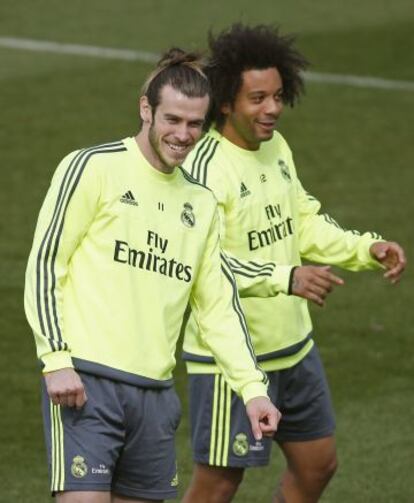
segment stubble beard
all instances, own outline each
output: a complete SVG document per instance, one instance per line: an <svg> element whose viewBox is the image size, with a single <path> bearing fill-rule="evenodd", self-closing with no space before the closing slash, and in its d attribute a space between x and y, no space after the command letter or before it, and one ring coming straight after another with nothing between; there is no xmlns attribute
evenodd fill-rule
<svg viewBox="0 0 414 503"><path fill-rule="evenodd" d="M163 169L172 170L175 166L175 164L172 165L163 157L161 149L161 141L157 136L155 132L154 123L152 123L149 129L148 134L148 138L150 145L155 157L158 159Z"/></svg>

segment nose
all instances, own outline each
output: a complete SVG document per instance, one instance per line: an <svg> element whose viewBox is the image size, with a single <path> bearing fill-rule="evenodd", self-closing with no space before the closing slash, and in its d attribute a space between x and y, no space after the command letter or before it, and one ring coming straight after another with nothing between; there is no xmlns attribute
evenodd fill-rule
<svg viewBox="0 0 414 503"><path fill-rule="evenodd" d="M266 104L266 113L270 115L279 116L282 111L283 107L283 101L279 98L270 98Z"/></svg>
<svg viewBox="0 0 414 503"><path fill-rule="evenodd" d="M176 139L182 143L186 143L191 137L189 127L185 124L184 123L176 126L175 135Z"/></svg>

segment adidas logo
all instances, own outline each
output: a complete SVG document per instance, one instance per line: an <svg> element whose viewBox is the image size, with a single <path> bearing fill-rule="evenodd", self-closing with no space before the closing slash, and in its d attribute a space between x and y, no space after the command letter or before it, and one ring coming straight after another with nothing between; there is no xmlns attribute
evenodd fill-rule
<svg viewBox="0 0 414 503"><path fill-rule="evenodd" d="M242 182L241 181L240 192L240 197L243 198L251 194L251 192L247 189L246 185Z"/></svg>
<svg viewBox="0 0 414 503"><path fill-rule="evenodd" d="M129 190L120 198L120 202L131 205L138 206L138 204L135 199L131 191Z"/></svg>

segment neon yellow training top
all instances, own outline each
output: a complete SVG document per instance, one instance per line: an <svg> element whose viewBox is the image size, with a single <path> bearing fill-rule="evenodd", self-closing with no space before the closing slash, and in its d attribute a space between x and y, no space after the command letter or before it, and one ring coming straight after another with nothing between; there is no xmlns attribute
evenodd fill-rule
<svg viewBox="0 0 414 503"><path fill-rule="evenodd" d="M290 149L283 137L276 131L270 141L261 143L259 150L251 151L240 148L229 141L213 129L198 143L185 162L184 168L199 181L210 188L218 199L221 224L221 243L236 278L246 318L258 361L265 370L276 370L292 366L302 359L314 344L311 338L312 326L306 299L288 295L293 266L301 266L301 257L319 263L336 265L351 270L373 269L382 267L370 256L369 247L382 237L372 233L361 234L357 231L345 231L329 215L319 213L321 206L319 202L304 190L298 178ZM188 370L193 373L217 372L217 367L208 364L214 361L207 347L199 341L197 324L191 316L186 329L184 357L187 361Z"/></svg>
<svg viewBox="0 0 414 503"><path fill-rule="evenodd" d="M40 213L26 274L25 307L28 320L34 332L38 355L46 372L68 367L141 386L164 387L172 385L172 370L175 364L174 354L186 305L190 303L200 328L199 334L205 346L210 348L230 384L246 401L255 396L265 396L267 379L256 363L231 270L220 258L217 203L211 191L197 183L179 167L171 174L163 174L152 167L143 156L134 138L80 150L69 154L58 167Z"/></svg>

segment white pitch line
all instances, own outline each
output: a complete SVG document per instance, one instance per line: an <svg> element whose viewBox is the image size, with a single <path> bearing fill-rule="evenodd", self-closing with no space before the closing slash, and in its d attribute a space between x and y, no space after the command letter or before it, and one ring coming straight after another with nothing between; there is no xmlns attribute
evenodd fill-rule
<svg viewBox="0 0 414 503"><path fill-rule="evenodd" d="M356 87L374 88L378 89L414 91L414 82L412 81L395 80L373 77L362 76L342 74L325 73L309 72L305 72L305 79L312 82L318 82L330 84L345 85Z"/></svg>
<svg viewBox="0 0 414 503"><path fill-rule="evenodd" d="M159 59L160 55L152 52L127 49L108 48L104 47L79 45L29 39L9 37L0 37L0 47L41 52L47 52L118 60L133 61L137 61L147 63L154 63ZM305 79L311 82L317 82L329 84L379 89L393 90L414 91L414 81L395 80L380 78L363 76L340 74L312 72L305 72Z"/></svg>
<svg viewBox="0 0 414 503"><path fill-rule="evenodd" d="M144 51L100 47L96 46L89 46L74 44L69 44L47 41L6 37L0 37L0 47L33 51L40 52L50 52L55 53L111 59L133 61L138 61L148 63L152 63L157 62L160 56L158 54Z"/></svg>

